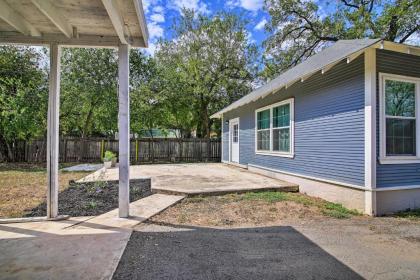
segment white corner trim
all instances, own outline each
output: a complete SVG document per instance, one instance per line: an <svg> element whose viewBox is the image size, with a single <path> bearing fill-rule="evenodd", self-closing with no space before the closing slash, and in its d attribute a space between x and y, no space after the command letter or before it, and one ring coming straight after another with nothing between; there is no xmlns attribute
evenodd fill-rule
<svg viewBox="0 0 420 280"><path fill-rule="evenodd" d="M420 78L415 77L398 75L385 73L379 73L379 100L380 104L379 109L380 109L379 120L380 127L379 128L380 145L379 150L379 160L380 164L401 164L420 163L420 130L418 125L420 118ZM386 122L385 107L384 88L384 84L386 80L394 80L410 82L415 83L416 87L416 118L416 136L417 142L416 151L416 155L410 156L386 156Z"/></svg>
<svg viewBox="0 0 420 280"><path fill-rule="evenodd" d="M294 148L295 128L294 130L295 124L295 120L294 97L292 97L279 102L262 107L255 110L255 114L254 133L255 131L254 140L254 146L255 154L259 155L274 156L292 158L294 158ZM288 152L277 151L273 151L273 125L272 118L273 116L272 109L278 106L285 105L290 103L290 151ZM257 141L258 137L258 112L264 111L266 110L270 110L270 127L264 130L270 130L270 150L257 150L258 145Z"/></svg>
<svg viewBox="0 0 420 280"><path fill-rule="evenodd" d="M261 166L247 163L249 167L252 167L262 169L268 171L294 176L298 177L312 180L316 181L323 182L339 186L356 189L367 191L373 191L363 186L341 182L333 180L326 179L312 176L304 175L296 173L280 170Z"/></svg>
<svg viewBox="0 0 420 280"><path fill-rule="evenodd" d="M372 189L376 187L376 48L370 48L365 51L364 63L365 65L365 110L364 108L365 116L365 187Z"/></svg>
<svg viewBox="0 0 420 280"><path fill-rule="evenodd" d="M225 161L227 160L222 160L222 163L233 166L242 168L247 169L248 167L248 165L241 164L233 162Z"/></svg>

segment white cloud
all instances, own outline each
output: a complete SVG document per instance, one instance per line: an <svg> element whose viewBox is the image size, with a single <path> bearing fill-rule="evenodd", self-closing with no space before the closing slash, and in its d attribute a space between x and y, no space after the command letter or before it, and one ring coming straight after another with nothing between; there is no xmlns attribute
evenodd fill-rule
<svg viewBox="0 0 420 280"><path fill-rule="evenodd" d="M142 3L143 3L143 7L145 14L148 14L150 10L150 7L155 5L157 2L157 0L143 0Z"/></svg>
<svg viewBox="0 0 420 280"><path fill-rule="evenodd" d="M182 8L192 9L200 13L207 14L211 13L210 12L210 11L205 3L199 0L172 0L170 4L171 7L180 12L181 12Z"/></svg>
<svg viewBox="0 0 420 280"><path fill-rule="evenodd" d="M253 37L252 33L250 31L247 35L247 40L249 44L256 44L256 41Z"/></svg>
<svg viewBox="0 0 420 280"><path fill-rule="evenodd" d="M158 13L163 13L164 9L162 6L156 6L154 7L153 8L153 12Z"/></svg>
<svg viewBox="0 0 420 280"><path fill-rule="evenodd" d="M241 0L241 6L245 9L252 11L257 11L263 7L264 1L265 0Z"/></svg>
<svg viewBox="0 0 420 280"><path fill-rule="evenodd" d="M148 24L148 28L149 32L150 40L152 40L156 38L162 37L164 33L164 31L162 27L155 22L152 22Z"/></svg>
<svg viewBox="0 0 420 280"><path fill-rule="evenodd" d="M266 18L264 18L253 28L256 30L263 30L265 26L267 23L267 22Z"/></svg>
<svg viewBox="0 0 420 280"><path fill-rule="evenodd" d="M152 15L151 14L150 19L153 21L151 22L160 23L165 21L163 14L157 13L156 13Z"/></svg>
<svg viewBox="0 0 420 280"><path fill-rule="evenodd" d="M150 42L148 48L145 49L146 53L147 53L152 56L154 56L155 52L156 52L157 46L156 44L151 42L151 44Z"/></svg>
<svg viewBox="0 0 420 280"><path fill-rule="evenodd" d="M226 2L226 4L227 6L232 8L235 7L240 7L247 10L255 12L263 8L264 0L230 0Z"/></svg>

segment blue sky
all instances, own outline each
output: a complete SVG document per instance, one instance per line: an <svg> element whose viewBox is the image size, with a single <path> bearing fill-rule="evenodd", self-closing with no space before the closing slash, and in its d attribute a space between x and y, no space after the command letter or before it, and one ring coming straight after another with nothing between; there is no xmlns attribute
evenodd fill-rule
<svg viewBox="0 0 420 280"><path fill-rule="evenodd" d="M150 38L150 44L149 53L153 53L155 49L155 44L158 38L161 37L170 38L171 35L169 30L175 18L179 16L182 8L184 7L192 9L211 16L211 15L220 11L231 11L239 14L243 14L250 20L250 24L248 26L248 30L250 33L250 40L260 45L266 36L264 29L264 25L267 19L267 13L263 9L264 0L206 0L208 1L200 0L143 0L143 3L148 25Z"/></svg>
<svg viewBox="0 0 420 280"><path fill-rule="evenodd" d="M262 41L266 38L267 34L264 30L264 26L269 17L267 13L263 10L264 0L143 0L143 4L147 20L150 38L149 42L150 48L146 51L153 55L158 37L171 38L170 27L175 19L179 16L182 8L184 7L195 10L199 12L210 16L220 11L229 11L245 15L250 21L248 27L249 35L249 40L261 46ZM336 0L315 0L319 8L318 13L320 17L325 17L336 9ZM420 39L418 34L414 34L407 42L415 45L419 45Z"/></svg>

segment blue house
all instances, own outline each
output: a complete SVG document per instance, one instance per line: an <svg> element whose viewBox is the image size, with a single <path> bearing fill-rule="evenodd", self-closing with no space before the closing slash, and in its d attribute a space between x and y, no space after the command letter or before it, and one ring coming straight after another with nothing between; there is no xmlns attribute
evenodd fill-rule
<svg viewBox="0 0 420 280"><path fill-rule="evenodd" d="M335 202L371 215L377 215L420 207L420 48L376 39L342 40L289 70L213 115L222 120L222 162L238 165L262 174L298 184L301 192Z"/></svg>

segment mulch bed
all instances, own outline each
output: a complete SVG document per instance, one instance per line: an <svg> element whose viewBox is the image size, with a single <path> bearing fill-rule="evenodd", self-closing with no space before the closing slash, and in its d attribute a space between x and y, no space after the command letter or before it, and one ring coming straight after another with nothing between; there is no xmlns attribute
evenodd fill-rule
<svg viewBox="0 0 420 280"><path fill-rule="evenodd" d="M118 181L99 181L101 182L78 183L70 182L70 186L59 194L59 214L63 215L78 216L96 216L112 210L118 207ZM149 196L151 193L150 180L145 179L130 180L130 202ZM30 213L26 214L27 217L42 216L46 216L46 202L44 202L33 209L29 209Z"/></svg>

